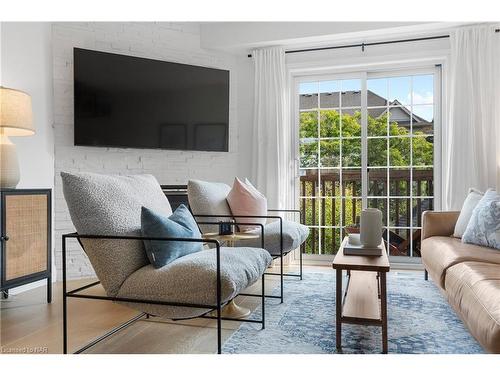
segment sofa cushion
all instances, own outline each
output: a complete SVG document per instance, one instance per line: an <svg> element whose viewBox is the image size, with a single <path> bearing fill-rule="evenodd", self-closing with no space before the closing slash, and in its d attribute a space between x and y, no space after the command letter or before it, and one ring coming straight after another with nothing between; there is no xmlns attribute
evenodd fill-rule
<svg viewBox="0 0 500 375"><path fill-rule="evenodd" d="M141 231L143 236L148 237L194 238L201 239L201 235L196 222L186 206L181 204L170 217L159 215L155 212L145 207L142 207L141 218ZM162 267L178 258L203 249L203 244L200 242L183 242L144 240L147 255L151 264L156 268Z"/></svg>
<svg viewBox="0 0 500 375"><path fill-rule="evenodd" d="M245 183L237 178L235 178L232 188L226 198L233 215L238 216L264 216L268 215L267 210L267 198L261 193L247 180ZM256 228L253 226L246 226L240 224L249 223L257 223L265 225L267 220L266 218L241 218L235 217L235 220L238 225L240 231L250 231Z"/></svg>
<svg viewBox="0 0 500 375"><path fill-rule="evenodd" d="M291 221L283 220L283 253L285 254L299 247L307 238L309 234L309 229L307 226ZM273 256L280 256L280 240L281 236L280 229L280 224L279 219L268 224L264 228L264 248ZM260 236L259 238L246 240L237 242L237 246L242 246L261 247L262 245ZM256 233L261 234L261 227L250 232L251 233Z"/></svg>
<svg viewBox="0 0 500 375"><path fill-rule="evenodd" d="M495 248L500 250L500 194L493 190L488 190L474 209L470 220L462 237L462 242Z"/></svg>
<svg viewBox="0 0 500 375"><path fill-rule="evenodd" d="M209 249L181 257L163 267L156 269L151 265L144 266L132 274L123 284L117 297L128 298L136 298L169 302L175 302L216 305L216 249ZM230 300L247 287L259 280L272 259L266 250L261 249L244 247L238 248L231 248L221 247L221 266L222 298L223 302ZM165 306L148 304L124 303L135 309L167 318L184 318L198 316L210 310L206 309Z"/></svg>
<svg viewBox="0 0 500 375"><path fill-rule="evenodd" d="M458 238L462 237L466 229L472 215L474 209L484 195L484 193L478 190L471 188L464 202L459 216L455 225L453 236Z"/></svg>
<svg viewBox="0 0 500 375"><path fill-rule="evenodd" d="M204 215L232 215L228 204L226 198L231 189L227 184L221 183L211 182L196 180L189 180L187 189L189 204L193 215L199 214ZM218 232L218 225L200 225L201 233ZM195 216L196 221L212 222L216 223L220 221L227 221L231 218L203 218Z"/></svg>
<svg viewBox="0 0 500 375"><path fill-rule="evenodd" d="M496 264L481 262L463 262L453 266L448 269L445 281L445 286L449 302L461 317L468 328L473 335L487 351L494 353L500 353L500 265Z"/></svg>
<svg viewBox="0 0 500 375"><path fill-rule="evenodd" d="M435 281L437 285L444 289L446 272L448 268L458 263L468 261L481 261L500 264L500 253L499 251L476 245L462 243L459 238L435 236L424 239L421 244L421 251L422 261L431 278Z"/></svg>
<svg viewBox="0 0 500 375"><path fill-rule="evenodd" d="M137 236L141 234L141 207L146 207L162 215L168 216L172 214L170 205L154 175L133 175L129 176L107 175L91 173L76 173L72 174L62 172L63 191L69 210L72 221L79 234L112 235L124 235ZM138 269L149 263L141 240L120 240L82 239L84 248L97 275L108 295L115 295L123 282L128 276Z"/></svg>

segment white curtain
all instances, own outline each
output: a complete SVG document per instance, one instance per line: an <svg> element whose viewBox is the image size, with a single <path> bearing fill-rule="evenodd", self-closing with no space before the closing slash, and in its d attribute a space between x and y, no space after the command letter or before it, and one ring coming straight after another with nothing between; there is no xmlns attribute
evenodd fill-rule
<svg viewBox="0 0 500 375"><path fill-rule="evenodd" d="M496 186L499 157L498 153L500 130L499 114L500 110L500 88L498 51L499 35L490 24L457 29L451 36L451 69L449 79L449 93L448 122L444 140L445 159L444 183L444 208L448 210L460 209L469 188L474 187L483 190Z"/></svg>
<svg viewBox="0 0 500 375"><path fill-rule="evenodd" d="M252 168L253 180L259 190L267 196L269 208L291 208L292 197L291 188L293 181L291 150L291 130L289 120L287 78L284 49L277 47L252 50L255 72L254 89L253 167Z"/></svg>

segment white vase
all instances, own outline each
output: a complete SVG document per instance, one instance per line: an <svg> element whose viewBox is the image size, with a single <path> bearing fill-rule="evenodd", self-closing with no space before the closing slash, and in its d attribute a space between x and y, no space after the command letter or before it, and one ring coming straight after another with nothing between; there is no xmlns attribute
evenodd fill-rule
<svg viewBox="0 0 500 375"><path fill-rule="evenodd" d="M379 246L381 242L382 238L382 212L375 208L367 208L362 211L360 221L360 241L363 246L373 248Z"/></svg>

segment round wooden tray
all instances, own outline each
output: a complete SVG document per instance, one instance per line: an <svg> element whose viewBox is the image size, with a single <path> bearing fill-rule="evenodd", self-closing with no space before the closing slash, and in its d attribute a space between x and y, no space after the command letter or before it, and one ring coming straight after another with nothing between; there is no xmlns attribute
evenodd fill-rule
<svg viewBox="0 0 500 375"><path fill-rule="evenodd" d="M207 233L203 234L203 238L208 239L214 239L224 241L234 241L250 239L260 238L260 235L258 234L253 233L237 232L233 234L227 235L221 235L218 233L215 232L211 233Z"/></svg>

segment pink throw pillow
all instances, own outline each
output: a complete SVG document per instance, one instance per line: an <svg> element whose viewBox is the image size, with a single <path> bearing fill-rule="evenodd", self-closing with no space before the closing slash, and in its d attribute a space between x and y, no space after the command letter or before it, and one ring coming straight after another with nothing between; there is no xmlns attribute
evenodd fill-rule
<svg viewBox="0 0 500 375"><path fill-rule="evenodd" d="M240 215L267 216L267 198L262 194L247 180L243 182L237 178L235 178L232 189L230 191L226 199L230 207L232 214L236 216ZM236 224L238 222L240 231L247 231L257 229L261 227L240 225L246 223L255 223L266 224L267 219L263 218L235 218Z"/></svg>

